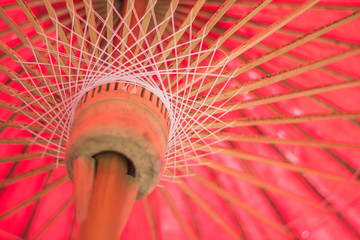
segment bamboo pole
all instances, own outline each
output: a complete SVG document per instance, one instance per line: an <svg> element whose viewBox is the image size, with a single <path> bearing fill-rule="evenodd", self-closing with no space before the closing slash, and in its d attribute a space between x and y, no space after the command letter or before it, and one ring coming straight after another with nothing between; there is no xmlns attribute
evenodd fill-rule
<svg viewBox="0 0 360 240"><path fill-rule="evenodd" d="M80 240L111 239L119 239L122 230L125 224L137 196L138 184L134 181L132 177L127 176L128 162L122 155L112 152L105 152L96 156L96 160L90 160L80 157L76 159L74 166L75 198L80 222L80 227L78 236Z"/></svg>

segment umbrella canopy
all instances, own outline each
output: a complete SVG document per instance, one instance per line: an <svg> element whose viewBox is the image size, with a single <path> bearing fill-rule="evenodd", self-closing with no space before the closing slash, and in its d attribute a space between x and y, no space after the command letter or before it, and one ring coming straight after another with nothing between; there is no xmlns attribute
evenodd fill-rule
<svg viewBox="0 0 360 240"><path fill-rule="evenodd" d="M73 119L77 108L88 94L112 89L141 95L141 88L149 92L168 114L169 132L161 179L154 191L135 203L120 239L360 239L360 183L359 179L360 157L360 67L360 2L356 0L267 0L263 1L231 0L222 1L208 0L109 1L87 0L2 0L0 7L0 239L74 239L79 227L74 200L74 187L67 174L64 160Z"/></svg>

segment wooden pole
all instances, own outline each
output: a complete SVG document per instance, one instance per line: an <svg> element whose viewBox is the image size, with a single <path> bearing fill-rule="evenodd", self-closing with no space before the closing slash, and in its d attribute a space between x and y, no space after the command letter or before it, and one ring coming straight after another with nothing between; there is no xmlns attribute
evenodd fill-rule
<svg viewBox="0 0 360 240"><path fill-rule="evenodd" d="M80 224L78 239L82 240L119 239L122 230L125 224L137 195L138 186L133 177L127 175L128 169L128 160L120 154L113 152L106 152L100 154L95 157L96 160L89 160L80 157L76 159L74 167L75 196Z"/></svg>

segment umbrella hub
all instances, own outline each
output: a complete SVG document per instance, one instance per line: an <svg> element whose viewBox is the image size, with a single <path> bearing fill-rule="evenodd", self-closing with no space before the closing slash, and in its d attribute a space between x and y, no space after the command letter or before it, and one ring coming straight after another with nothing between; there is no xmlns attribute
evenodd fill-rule
<svg viewBox="0 0 360 240"><path fill-rule="evenodd" d="M168 111L160 98L148 90L142 87L123 82L116 82L99 86L86 93L79 102L72 125L66 153L66 165L68 173L71 179L74 180L74 166L76 159L80 158L84 159L90 164L95 164L95 157L100 154L106 152L119 153L127 162L127 176L133 178L138 185L137 199L140 199L149 193L156 185L162 172L162 164L167 145L169 125Z"/></svg>

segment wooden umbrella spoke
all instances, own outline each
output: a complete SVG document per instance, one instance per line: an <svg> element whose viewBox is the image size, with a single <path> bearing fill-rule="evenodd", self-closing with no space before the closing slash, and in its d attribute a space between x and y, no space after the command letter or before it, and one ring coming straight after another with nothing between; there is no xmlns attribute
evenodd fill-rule
<svg viewBox="0 0 360 240"><path fill-rule="evenodd" d="M195 175L193 178L214 192L221 197L222 197L227 200L236 205L253 217L280 233L288 237L294 237L292 233L290 233L286 227L280 224L279 224L273 220L266 217L251 207L246 203L242 201L237 197L231 194L230 193L214 183L199 175Z"/></svg>
<svg viewBox="0 0 360 240"><path fill-rule="evenodd" d="M224 119L220 122L208 121L204 122L201 127L198 125L194 125L194 129L201 129L204 127L211 128L237 127L240 126L252 126L266 124L282 124L299 123L313 121L330 120L334 119L351 118L360 118L360 112L341 112L339 113L320 114L316 114L293 116L277 116L273 117L253 118L228 119Z"/></svg>
<svg viewBox="0 0 360 240"><path fill-rule="evenodd" d="M67 175L65 175L49 185L43 189L35 193L30 197L13 207L9 209L1 214L0 215L0 219L3 219L9 216L17 211L22 208L37 200L63 183L69 179Z"/></svg>
<svg viewBox="0 0 360 240"><path fill-rule="evenodd" d="M179 63L187 57L187 55L186 57L187 52L191 52L197 45L197 44L201 42L201 36L205 36L209 34L209 33L216 24L224 15L230 8L234 3L237 0L226 0L217 11L208 18L209 19L201 28L194 37L195 41L191 42L191 45L187 45L184 50L181 51L177 56L177 60ZM171 69L177 67L175 62L168 68ZM178 11L182 8L178 6L177 11ZM187 13L187 9L183 11ZM201 13L200 11L199 14Z"/></svg>
<svg viewBox="0 0 360 240"><path fill-rule="evenodd" d="M17 4L18 3L20 7L28 18L29 19L29 23L31 23L31 26L34 27L37 32L41 37L44 43L48 43L47 45L52 52L55 53L57 52L56 47L52 42L47 40L45 35L45 31L41 25L39 20L33 13L27 3L23 0L17 0ZM59 60L59 64L62 66L67 66L61 58L56 58ZM70 74L67 68L62 67L62 69L66 74ZM62 81L62 78L57 79L61 81ZM61 12L56 13L60 15ZM36 76L42 76L40 75L33 75ZM74 60L71 61L74 63ZM50 16L46 16L47 18Z"/></svg>
<svg viewBox="0 0 360 240"><path fill-rule="evenodd" d="M48 221L46 223L35 235L32 239L38 239L50 226L69 206L74 202L74 196L72 195L55 213L52 217L50 217Z"/></svg>
<svg viewBox="0 0 360 240"><path fill-rule="evenodd" d="M47 164L35 169L19 174L6 179L1 181L0 184L0 188L2 188L15 183L19 181L23 180L26 178L31 177L35 175L50 171L57 167L56 164L52 163L48 164Z"/></svg>
<svg viewBox="0 0 360 240"><path fill-rule="evenodd" d="M360 79L353 79L348 81L321 86L310 88L305 89L301 89L285 93L278 94L264 97L260 97L248 100L226 104L219 109L211 109L206 112L209 114L220 113L237 110L254 106L258 106L272 103L291 99L295 98L311 96L313 95L336 90L360 86ZM227 94L227 91L237 91L242 88L240 87L227 88L230 89L222 92ZM194 106L195 107L201 106L200 103L195 103ZM202 113L198 113L193 117L197 117ZM199 97L196 101L198 102L202 100ZM215 94L210 95L215 97Z"/></svg>
<svg viewBox="0 0 360 240"><path fill-rule="evenodd" d="M9 156L1 157L0 158L0 163L18 162L24 160L39 158L50 156L53 154L56 154L56 151L52 150L50 150L45 152L43 151L38 151L23 153L17 154L13 154Z"/></svg>
<svg viewBox="0 0 360 240"><path fill-rule="evenodd" d="M226 32L220 36L220 38L215 41L211 44L209 45L208 49L212 49L217 47L215 46L220 46L228 39L237 31L243 26L253 17L259 12L267 6L272 0L265 0L260 4L250 11L242 18L237 20L235 24L233 26L226 30ZM193 60L193 62L189 64L190 67L194 67L198 64L196 63L202 61L212 53L208 51L206 51L199 56L198 59ZM180 92L189 87L189 84L183 84L178 87L178 91L176 92ZM186 74L181 74L178 78L180 79L186 76L184 75ZM171 87L175 86L176 82L174 81L171 86Z"/></svg>
<svg viewBox="0 0 360 240"><path fill-rule="evenodd" d="M27 122L11 121L13 120L8 121L4 121L0 120L0 127L9 128L15 128L27 130L34 131L39 131L44 130L44 126L38 123L33 123L31 124ZM51 129L45 129L44 133L45 132L51 132Z"/></svg>
<svg viewBox="0 0 360 240"><path fill-rule="evenodd" d="M235 239L240 239L240 235L236 232L219 216L203 199L199 197L197 193L184 183L178 183L177 185L195 202L215 221L226 231Z"/></svg>
<svg viewBox="0 0 360 240"><path fill-rule="evenodd" d="M149 223L151 231L152 239L157 240L159 239L159 235L157 230L156 225L155 219L153 213L151 211L149 204L147 200L147 198L143 199L144 206L147 219Z"/></svg>
<svg viewBox="0 0 360 240"><path fill-rule="evenodd" d="M106 35L107 41L110 43L112 41L113 37L113 33L112 31L114 27L114 10L113 8L114 4L114 0L109 0L111 1L107 1L106 6L106 15L107 17L105 23L104 23L106 27ZM113 45L108 43L107 52L109 56L112 55L113 51ZM112 63L112 58L108 58L109 65L110 64ZM67 0L71 5L72 1L71 0Z"/></svg>
<svg viewBox="0 0 360 240"><path fill-rule="evenodd" d="M315 39L324 34L338 27L356 19L360 17L360 10L340 19L329 24L319 28L309 33L303 35L298 38L290 43L289 43L270 52L262 55L262 56L257 58L234 70L234 75L237 75L263 63L269 61L274 58L299 46L311 40Z"/></svg>
<svg viewBox="0 0 360 240"><path fill-rule="evenodd" d="M30 0L32 1L28 1L28 5L33 8L38 7L43 7L43 0ZM7 2L1 4L5 4L2 7L6 10L8 10L18 8L19 5L15 3L10 2L6 3ZM54 4L59 4L63 3L63 0L49 0Z"/></svg>
<svg viewBox="0 0 360 240"><path fill-rule="evenodd" d="M226 166L218 162L215 162L204 157L197 157L196 160L201 164L206 164L206 166L212 169L219 171L228 175L234 176L240 179L260 188L280 195L293 200L297 201L314 208L327 212L332 210L320 203L318 203L300 196L278 187L274 185L270 184L251 174L239 171L232 168ZM181 171L183 172L192 173L194 172L191 170L184 169L184 167L175 167ZM193 158L195 155L191 153L184 154L185 157ZM221 153L222 151L218 152Z"/></svg>
<svg viewBox="0 0 360 240"><path fill-rule="evenodd" d="M48 138L30 137L16 137L11 138L0 138L0 144L13 145L40 145L44 144L57 145L63 145L64 142L65 144L64 140L61 139L56 137L57 138Z"/></svg>
<svg viewBox="0 0 360 240"><path fill-rule="evenodd" d="M292 11L288 14L277 21L263 30L263 31L251 38L246 42L234 49L228 54L220 59L215 61L213 64L214 66L207 70L208 73L212 72L218 69L225 63L236 58L240 55L254 46L261 41L269 36L289 22L304 12L320 0L309 0L300 6ZM221 78L217 79L215 83L207 83L203 85L198 89L194 90L191 95L192 97L198 93L208 89L215 84L218 84L222 82L227 80L227 78ZM187 86L184 88L180 88L179 93L183 90L189 86ZM203 77L198 77L195 81L199 80ZM236 72L236 68L231 71Z"/></svg>
<svg viewBox="0 0 360 240"><path fill-rule="evenodd" d="M154 34L152 39L153 39L150 43L148 51L150 55L155 55L153 54L157 51L157 47L156 47L161 40L161 39L165 37L164 34L165 31L168 25L170 20L173 13L177 7L179 2L179 0L172 0L169 7L166 12L160 25L158 27L157 25L157 30ZM146 60L143 65L146 66L149 62L149 60Z"/></svg>
<svg viewBox="0 0 360 240"><path fill-rule="evenodd" d="M148 30L151 20L152 15L151 8L155 5L156 1L154 0L149 0L147 4L147 6L145 12L146 13L143 20L137 37L138 41L133 52L134 52L134 56L137 56L141 48L142 45L143 47L143 42L145 41L145 37L148 31ZM135 63L135 58L134 61Z"/></svg>
<svg viewBox="0 0 360 240"><path fill-rule="evenodd" d="M228 141L251 142L257 143L276 144L303 146L315 147L324 148L339 148L360 149L360 143L331 142L329 141L310 139L304 139L284 138L276 137L261 135L251 135L232 133L222 131L217 133L214 135L210 135L205 133L201 133L195 134L190 137L197 139L203 138L208 139L222 139Z"/></svg>
<svg viewBox="0 0 360 240"><path fill-rule="evenodd" d="M343 78L349 82L356 81L350 76L341 72L338 70L334 70L325 66L324 66L319 68L319 69L335 76ZM302 64L307 63L307 60L289 53L284 53L281 55L287 57L293 60L302 63ZM295 90L294 94L300 93L302 92L307 94L308 93L306 89L299 89L287 82L280 82ZM274 48L264 44L260 43L257 46L274 53ZM330 108L328 104L324 103L322 99L316 98L314 95L309 97L313 99L318 102L319 102L323 105L325 104L329 109L334 110L333 106ZM262 72L266 75L270 75L270 73L261 67L257 66L255 68ZM223 31L219 27L215 26L212 31L221 34ZM243 38L246 40L249 38L245 37L240 37L239 35L233 35L234 39L240 38L241 41L243 41ZM243 56L239 56L240 60L246 63L249 61ZM348 84L350 85L353 83L340 83L338 88L344 87ZM221 46L226 52L231 50L224 46ZM199 97L196 101L203 102L203 97ZM202 105L198 103L194 103L194 108ZM210 94L209 100L210 99L214 98L215 94ZM232 105L237 107L242 104L237 103L237 104ZM210 114L214 112L212 109L208 111ZM250 102L255 101L256 103L256 99L248 101ZM324 86L324 87L326 91L327 86ZM242 82L236 78L239 82ZM334 89L337 87L334 85ZM314 88L315 91L318 88ZM329 85L330 89L332 87ZM242 87L241 85L238 89ZM216 112L221 112L220 110ZM317 90L321 90L320 88ZM291 93L288 94L291 95ZM314 94L316 93L311 93ZM227 107L222 107L225 108Z"/></svg>
<svg viewBox="0 0 360 240"><path fill-rule="evenodd" d="M352 47L358 44L352 42L348 42L344 40L335 39L330 37L320 36L314 41L318 41L324 43L331 44L339 46L348 47ZM291 35L297 37L301 37L307 34L304 32L297 30L290 29L286 27L283 27L276 32L278 33L282 33L287 35ZM262 29L267 28L269 25L252 19L248 21L246 26L249 27L261 28ZM232 16L226 15L225 15L221 20L225 22L233 22L237 20L237 18ZM200 15L201 17L208 18L208 15L212 13L210 10L206 9L207 10L202 11ZM360 9L359 7L358 9L354 9L354 13L353 13L347 16L350 16L357 13ZM333 21L336 22L338 21ZM318 30L313 30L316 31Z"/></svg>
<svg viewBox="0 0 360 240"><path fill-rule="evenodd" d="M92 50L95 57L98 58L100 57L100 49L98 39L97 27L95 19L95 15L93 11L93 1L91 0L85 0L85 10L87 18L86 21L89 25L87 26L88 32L90 36L91 43L95 45Z"/></svg>
<svg viewBox="0 0 360 240"><path fill-rule="evenodd" d="M337 11L353 11L358 10L360 9L360 5L354 4L346 4L334 3L319 3L315 5L310 9L334 10ZM300 5L302 3L300 2L273 2L268 5L269 8L294 8ZM237 0L237 2L233 5L236 6L240 6L244 7L251 6L249 7L255 6L261 1L247 0ZM220 2L216 0L207 0L206 5L207 6L220 6ZM185 0L181 2L183 3L181 4L191 4L193 0Z"/></svg>
<svg viewBox="0 0 360 240"><path fill-rule="evenodd" d="M89 53L89 49L87 44L85 43L85 39L84 34L80 21L76 15L75 14L77 11L77 7L74 3L74 2L70 0L66 0L67 7L70 9L69 14L71 18L72 20L73 18L73 28L75 33L77 34L78 44L79 45L81 46L80 49L82 56L85 60L85 61L89 62L90 61L89 56L87 53ZM68 24L64 24L65 26Z"/></svg>
<svg viewBox="0 0 360 240"><path fill-rule="evenodd" d="M159 189L164 197L166 201L170 207L172 211L175 215L180 224L187 235L191 240L197 240L199 239L194 233L188 225L181 215L180 211L176 205L174 201L171 197L167 190L164 188L159 187Z"/></svg>
<svg viewBox="0 0 360 240"><path fill-rule="evenodd" d="M322 67L318 69L320 70L335 76L346 79L351 79L354 77L343 72L342 73L340 69L335 70L326 66ZM302 64L307 63L309 60L302 56L299 56L294 54L290 52L285 52L283 53L277 57L281 57L285 58L298 62ZM262 42L260 42L254 47L261 49L261 51L265 50L269 52L273 52L276 48ZM242 41L246 41L250 38L244 35L240 35L240 33L232 35L232 39L242 42ZM217 26L215 26L212 31L213 32L219 34L221 34L226 30L221 27ZM242 55L238 59L243 62L247 63L250 61ZM226 52L231 51L228 47L224 45L220 47ZM322 37L318 37L318 38L312 40L314 41L318 40ZM259 69L259 66L256 66L255 69ZM200 19L199 22L201 22ZM353 47L355 46L350 46Z"/></svg>
<svg viewBox="0 0 360 240"><path fill-rule="evenodd" d="M348 42L344 40L338 40L330 37L321 36L315 40L317 41L338 46L349 47L353 47L357 45L359 44L357 44L352 42ZM300 37L304 35L304 32L287 28L281 28L283 29L279 29L279 33ZM249 22L249 26L265 28L268 25L254 20ZM358 8L357 11L356 10L355 15L359 10Z"/></svg>
<svg viewBox="0 0 360 240"><path fill-rule="evenodd" d="M44 0L44 5L45 5L51 21L56 29L56 32L62 42L62 46L64 47L66 52L71 56L76 56L75 52L73 50L72 45L69 41L67 36L63 28L59 23L60 22L58 18L58 16L55 10L52 6L49 0ZM76 58L72 57L70 60L74 67L78 69L80 68L80 63ZM78 75L80 79L77 79L72 76L71 77L72 83L76 85L76 81L83 79L82 75ZM55 50L55 46L52 46L51 50L56 52ZM62 68L66 73L70 72L65 68L66 69ZM65 66L67 65L62 62L61 61L61 66ZM83 74L87 73L86 72L86 71L82 69ZM34 20L35 25L37 21ZM39 22L38 25L40 25ZM20 0L23 1L25 0ZM44 41L45 43L45 38Z"/></svg>
<svg viewBox="0 0 360 240"><path fill-rule="evenodd" d="M360 48L355 48L353 49L345 50L345 51L331 55L321 59L305 64L300 65L296 67L285 70L281 72L275 73L269 76L266 76L260 79L253 80L245 83L243 85L239 90L239 88L228 90L215 99L218 101L230 98L235 95L241 94L247 92L252 91L265 86L293 77L313 69L319 68L332 63L343 59L360 53ZM210 86L207 84L198 89L193 90L192 96L193 94L194 96L197 92L201 92L208 89ZM209 97L206 101L206 103L212 101L214 97ZM221 82L226 81L224 80L215 82L218 84Z"/></svg>
<svg viewBox="0 0 360 240"><path fill-rule="evenodd" d="M70 24L72 20L67 17L69 14L68 9L62 9L57 12L59 18L64 19L62 22L65 26ZM26 48L26 47L22 42L18 42L11 48L15 51L18 52L22 49ZM39 34L36 34L32 36L29 36L29 39L33 42L35 42L39 40L39 39L43 39L43 36ZM29 21L25 21L27 22L21 23L18 26L23 29L32 26L31 22ZM43 23L47 21L48 20L48 16L49 15L45 14L38 17L38 21ZM55 31L55 26L51 25L46 28L43 30L47 33L51 33ZM12 34L13 31L9 28L8 29L2 30L1 33L4 37L8 34ZM0 56L0 60L2 60L6 57L10 57L8 55L2 54ZM56 58L62 58L62 56L57 55ZM85 10L80 10L83 11Z"/></svg>
<svg viewBox="0 0 360 240"><path fill-rule="evenodd" d="M119 32L121 39L119 39L120 43L120 45L116 47L119 49L120 49L120 53L124 53L125 52L125 48L127 48L127 43L129 36L129 29L131 29L131 26L130 26L133 13L134 9L134 1L136 0L126 0L122 3L124 4L122 13L124 18L122 22L121 21L122 25L121 28ZM116 61L122 64L124 55L120 55L119 59Z"/></svg>
<svg viewBox="0 0 360 240"><path fill-rule="evenodd" d="M169 41L167 45L165 47L163 51L163 53L158 61L159 62L158 67L160 66L164 59L168 57L170 53L172 48L175 47L187 29L186 26L191 23L199 12L201 8L204 4L206 0L196 0L196 1L193 5L189 13L184 20L179 28L179 31L175 32L173 37L173 41Z"/></svg>
<svg viewBox="0 0 360 240"><path fill-rule="evenodd" d="M35 85L30 81L26 79L23 79L23 77L14 71L4 65L0 65L0 73L2 73L8 77L13 81L18 83L22 85L27 89L31 95L39 96L42 97L50 103L48 104L54 103L54 99L49 96L50 94L43 89L36 88L37 86ZM5 84L1 83L0 86L1 90L9 94L17 97L21 99L22 98L28 99L28 98L24 93L14 89L12 87L8 86ZM44 108L49 107L45 104L41 104L41 106L45 105ZM32 100L30 100L30 104L31 103L36 101ZM36 98L32 96L32 99Z"/></svg>
<svg viewBox="0 0 360 240"><path fill-rule="evenodd" d="M54 69L50 66L52 65L50 61L45 55L44 53L36 49L30 49L33 46L37 46L31 40L23 31L6 12L3 8L0 7L0 17L17 36L23 43L23 44L29 46L30 51L33 51L37 58L43 63L45 63L44 65L51 75L56 76L61 76L60 72L55 67ZM51 90L56 92L56 88L52 86L52 82L48 79L44 78L46 80L45 81L41 83L46 86ZM56 79L60 82L62 82L62 80L58 79ZM41 78L38 79L41 80Z"/></svg>
<svg viewBox="0 0 360 240"><path fill-rule="evenodd" d="M25 115L35 119L42 115L39 113L29 108L24 107L24 108L20 105L7 102L7 101L0 100L0 108L12 111L12 112ZM46 115L43 115L42 119L46 120L51 121L51 118ZM0 88L1 90L1 85ZM23 109L19 109L20 108L21 108Z"/></svg>
<svg viewBox="0 0 360 240"><path fill-rule="evenodd" d="M201 151L208 152L219 151L218 155L219 154L223 154L234 157L247 160L249 161L258 162L275 166L283 168L288 170L293 171L304 174L309 174L323 178L335 181L358 185L360 184L360 180L349 178L324 171L301 166L293 164L294 163L280 161L266 157L261 156L254 154L244 152L239 150L220 147L211 146L211 150L207 147L202 148ZM197 146L201 146L201 144L196 144Z"/></svg>
<svg viewBox="0 0 360 240"><path fill-rule="evenodd" d="M305 198L290 192L274 185L266 182L255 176L248 173L237 170L222 164L218 162L212 161L208 159L203 158L199 158L201 163L211 163L206 165L208 167L215 170L240 179L267 191L269 191L282 196L296 201L304 204L313 208L326 212L332 212L332 210L325 205Z"/></svg>

